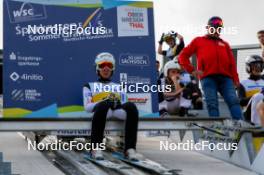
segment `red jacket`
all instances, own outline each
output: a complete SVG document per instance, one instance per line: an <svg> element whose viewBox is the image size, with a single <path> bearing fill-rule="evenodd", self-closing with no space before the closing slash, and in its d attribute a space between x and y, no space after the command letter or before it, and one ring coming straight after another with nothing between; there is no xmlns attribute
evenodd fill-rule
<svg viewBox="0 0 264 175"><path fill-rule="evenodd" d="M197 60L197 69L204 73L200 76L201 79L210 75L218 74L227 76L233 79L234 83L239 83L239 80L236 66L235 59L231 50L229 44L221 39L213 39L208 36L201 36L203 37L198 37L193 40L187 47L183 49L179 56L179 63L184 69L190 73L195 70L191 63L189 59L193 54L196 54Z"/></svg>

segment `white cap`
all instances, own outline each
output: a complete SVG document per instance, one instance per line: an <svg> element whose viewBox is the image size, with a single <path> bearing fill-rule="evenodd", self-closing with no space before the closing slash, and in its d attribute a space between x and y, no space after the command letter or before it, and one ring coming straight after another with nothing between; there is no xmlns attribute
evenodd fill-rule
<svg viewBox="0 0 264 175"><path fill-rule="evenodd" d="M100 70L99 69L98 65L104 62L109 62L113 64L113 71L115 68L115 61L114 57L111 53L105 52L101 53L96 56L95 62L96 66L96 70Z"/></svg>
<svg viewBox="0 0 264 175"><path fill-rule="evenodd" d="M181 69L180 65L174 60L170 60L172 61L167 62L164 67L164 74L167 78L168 74L169 69L176 69L181 70Z"/></svg>

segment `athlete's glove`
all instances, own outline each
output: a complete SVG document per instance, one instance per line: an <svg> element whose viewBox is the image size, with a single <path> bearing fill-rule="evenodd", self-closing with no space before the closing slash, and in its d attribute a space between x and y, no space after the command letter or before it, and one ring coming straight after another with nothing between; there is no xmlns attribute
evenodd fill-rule
<svg viewBox="0 0 264 175"><path fill-rule="evenodd" d="M160 39L159 44L162 45L164 41L164 35L166 34L163 33Z"/></svg>
<svg viewBox="0 0 264 175"><path fill-rule="evenodd" d="M112 110L114 110L121 107L121 103L119 98L116 94L112 93L110 94L109 95L106 99L107 104L109 105Z"/></svg>

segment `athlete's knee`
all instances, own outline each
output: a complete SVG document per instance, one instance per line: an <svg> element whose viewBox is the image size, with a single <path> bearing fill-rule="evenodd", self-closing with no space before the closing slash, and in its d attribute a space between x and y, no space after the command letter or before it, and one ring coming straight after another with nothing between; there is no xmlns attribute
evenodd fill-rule
<svg viewBox="0 0 264 175"><path fill-rule="evenodd" d="M108 110L110 107L110 106L106 101L102 101L98 103L97 103L94 108L94 111Z"/></svg>
<svg viewBox="0 0 264 175"><path fill-rule="evenodd" d="M182 97L184 97L186 99L191 99L192 93L191 89L189 88L185 88L182 93Z"/></svg>
<svg viewBox="0 0 264 175"><path fill-rule="evenodd" d="M93 113L94 111L94 115L93 118L100 117L106 117L107 113L110 108L110 106L106 101L102 101L98 103L97 103L94 108Z"/></svg>
<svg viewBox="0 0 264 175"><path fill-rule="evenodd" d="M135 114L134 115L138 116L138 110L135 104L131 102L126 102L128 103L123 104L122 107L128 114L131 113Z"/></svg>

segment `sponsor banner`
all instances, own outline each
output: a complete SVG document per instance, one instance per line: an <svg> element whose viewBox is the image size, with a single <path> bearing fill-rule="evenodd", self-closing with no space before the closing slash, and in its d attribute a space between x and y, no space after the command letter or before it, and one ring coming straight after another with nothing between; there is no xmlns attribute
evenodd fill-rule
<svg viewBox="0 0 264 175"><path fill-rule="evenodd" d="M135 103L137 107L141 114L141 116L145 116L145 115L147 116L152 113L153 109L152 111L152 102L151 93L129 93L128 96L128 101L131 102Z"/></svg>
<svg viewBox="0 0 264 175"><path fill-rule="evenodd" d="M125 54L121 54L119 60L119 64L125 66L148 66L150 65L150 61L148 55L138 54L131 54L127 53Z"/></svg>
<svg viewBox="0 0 264 175"><path fill-rule="evenodd" d="M153 9L148 5L144 8L144 1L138 8L137 3L105 9L98 5L92 0L91 4L71 3L67 2L71 0L65 0L58 1L59 5L56 4L55 0L45 1L23 1L4 0L4 96L4 117L27 118L69 118L92 117L83 109L82 90L83 86L89 82L97 81L98 77L94 65L95 56L103 52L109 52L114 55L116 62L116 68L112 78L113 82L117 83L126 82L132 84L138 83L151 84L156 84L156 76L154 34ZM131 98L138 106L140 110L140 116L155 115L158 111L158 98L156 93L151 93L147 94L138 92L143 94L132 94ZM119 25L118 21L124 15L124 11L131 13L129 17L132 22L141 21L143 28L126 28L126 23Z"/></svg>
<svg viewBox="0 0 264 175"><path fill-rule="evenodd" d="M135 36L147 36L149 35L148 16L148 10L145 8L134 7L126 6L119 6L121 7L117 7L117 12L118 32L118 36L122 37Z"/></svg>

